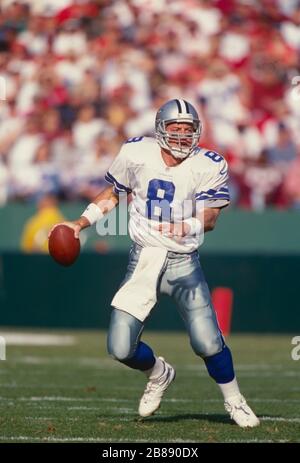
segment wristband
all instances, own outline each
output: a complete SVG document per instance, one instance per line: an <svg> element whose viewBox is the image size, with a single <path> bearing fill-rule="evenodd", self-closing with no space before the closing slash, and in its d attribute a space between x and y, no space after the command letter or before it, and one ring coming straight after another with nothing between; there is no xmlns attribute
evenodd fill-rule
<svg viewBox="0 0 300 463"><path fill-rule="evenodd" d="M188 224L190 227L190 231L189 231L188 235L200 235L202 228L202 224L200 220L194 217L190 217L192 218L184 219L184 222Z"/></svg>
<svg viewBox="0 0 300 463"><path fill-rule="evenodd" d="M92 225L102 218L104 215L99 207L94 203L90 203L85 210L81 215L81 216L86 218L90 223L90 225Z"/></svg>

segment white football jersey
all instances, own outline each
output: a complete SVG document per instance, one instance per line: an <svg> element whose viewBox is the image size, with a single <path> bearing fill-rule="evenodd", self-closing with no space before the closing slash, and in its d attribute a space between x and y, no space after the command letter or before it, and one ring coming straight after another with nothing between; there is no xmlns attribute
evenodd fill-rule
<svg viewBox="0 0 300 463"><path fill-rule="evenodd" d="M160 223L181 221L194 215L199 204L205 207L222 207L228 205L230 200L227 183L228 179L227 163L223 157L217 153L201 147L196 148L193 153L177 166L170 167L166 165L162 157L160 147L155 138L145 137L136 137L128 140L122 147L105 177L108 182L113 185L116 193L132 193L132 201L130 205L130 211L129 232L132 240L144 247L149 246L163 247L170 251L181 253L190 253L200 246L200 236L186 236L178 240L161 234L157 229Z"/></svg>

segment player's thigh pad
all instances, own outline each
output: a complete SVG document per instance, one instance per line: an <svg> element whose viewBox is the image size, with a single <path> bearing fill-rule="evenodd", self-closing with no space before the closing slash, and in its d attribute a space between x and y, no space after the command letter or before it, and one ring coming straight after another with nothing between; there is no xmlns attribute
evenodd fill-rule
<svg viewBox="0 0 300 463"><path fill-rule="evenodd" d="M202 313L193 317L188 319L187 327L189 334L191 346L195 354L203 358L213 356L222 350L224 346L224 341L215 318L212 313L212 307L207 305L207 309L201 309Z"/></svg>
<svg viewBox="0 0 300 463"><path fill-rule="evenodd" d="M196 354L202 357L208 357L214 355L222 350L223 346L223 339L217 321L215 312L212 306L210 294L197 254L195 253L189 256L183 256L170 261L162 281L162 290L171 296L177 303L180 314L184 321L189 334L191 346Z"/></svg>
<svg viewBox="0 0 300 463"><path fill-rule="evenodd" d="M123 311L116 309L112 309L111 318L108 332L107 343L107 349L109 354L114 358L120 361L123 361L131 358L135 353L143 328L144 324L131 315Z"/></svg>

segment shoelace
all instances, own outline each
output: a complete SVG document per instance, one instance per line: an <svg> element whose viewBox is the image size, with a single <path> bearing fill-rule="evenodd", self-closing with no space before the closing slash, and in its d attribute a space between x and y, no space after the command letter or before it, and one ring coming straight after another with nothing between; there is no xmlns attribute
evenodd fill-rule
<svg viewBox="0 0 300 463"><path fill-rule="evenodd" d="M245 414L250 416L249 408L245 402L241 402L241 404L239 405L232 405L228 403L226 404L230 413L231 419L233 416L235 411L238 410L242 410Z"/></svg>
<svg viewBox="0 0 300 463"><path fill-rule="evenodd" d="M155 393L159 387L161 387L165 381L165 377L166 376L162 375L161 379L156 381L149 381L146 387L144 394L145 396L148 395L148 397L151 393Z"/></svg>
<svg viewBox="0 0 300 463"><path fill-rule="evenodd" d="M149 383L146 387L146 389L143 396L143 400L146 404L150 399L151 401L151 396L156 392L157 388L158 385L153 383Z"/></svg>

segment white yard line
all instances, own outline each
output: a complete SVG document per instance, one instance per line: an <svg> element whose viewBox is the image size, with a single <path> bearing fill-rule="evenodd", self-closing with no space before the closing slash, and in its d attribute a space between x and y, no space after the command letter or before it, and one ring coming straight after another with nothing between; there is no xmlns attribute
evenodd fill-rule
<svg viewBox="0 0 300 463"><path fill-rule="evenodd" d="M208 441L202 440L191 440L177 439L158 441L160 440L140 439L135 440L129 439L88 438L78 437L69 438L55 437L47 437L41 438L26 436L0 436L0 441L6 441L4 442L15 441L19 441L24 442L28 441L33 442L86 442L111 443L127 443L125 442L134 443L196 443L205 443ZM291 442L291 440L277 439L238 439L232 440L215 441L221 443L225 442L232 443L270 443L274 442L283 443ZM293 441L294 442L300 442L298 441Z"/></svg>
<svg viewBox="0 0 300 463"><path fill-rule="evenodd" d="M19 397L15 398L5 397L0 397L0 403L8 401L9 402L19 401L28 402L58 402L62 401L71 402L110 402L114 403L135 402L136 400L135 398L129 399L120 399L105 397L76 397L54 396L33 396L31 397ZM194 403L198 401L205 404L206 402L211 403L222 403L222 399L188 399L166 398L163 402L180 403ZM286 399L264 398L248 398L249 402L266 403L300 403L300 399Z"/></svg>
<svg viewBox="0 0 300 463"><path fill-rule="evenodd" d="M75 411L84 410L86 411L91 410L95 410L99 411L99 407L94 407L78 406L74 406L72 407L67 407L67 410L77 410Z"/></svg>
<svg viewBox="0 0 300 463"><path fill-rule="evenodd" d="M300 423L300 418L291 418L275 417L265 416L263 417L259 417L261 421L281 422L294 423ZM54 417L43 417L29 416L25 416L24 419L29 420L39 420L52 421L57 420L62 418L52 416ZM136 411L132 410L122 409L113 409L120 414L136 415ZM126 418L110 418L104 417L102 421L114 421L117 419L123 421L129 421L133 418L128 417ZM79 417L64 417L61 419L69 421L75 421L79 419ZM170 415L160 413L159 416L168 416ZM209 413L206 413L207 417L209 417ZM98 410L100 409L95 409Z"/></svg>
<svg viewBox="0 0 300 463"><path fill-rule="evenodd" d="M109 361L100 357L94 358L90 357L78 357L76 358L68 356L56 356L20 355L16 355L12 354L9 359L9 363L22 364L54 365L73 366L93 367L99 369L120 369L120 366L116 364L116 362ZM57 345L56 343L51 345Z"/></svg>
<svg viewBox="0 0 300 463"><path fill-rule="evenodd" d="M94 442L111 443L128 442L133 443L132 439L122 439L96 438L90 438L76 437L72 438L52 437L47 437L41 438L26 436L0 436L0 441L23 441L46 442ZM199 442L194 440L188 440L177 439L173 440L154 441L158 443L161 442L166 443L164 442L177 443L194 443ZM139 439L134 441L135 443L139 443L148 442L152 444L153 440L147 439Z"/></svg>
<svg viewBox="0 0 300 463"><path fill-rule="evenodd" d="M283 422L287 422L291 423L295 422L296 423L300 423L300 418L291 418L275 417L263 416L258 418L262 421L268 421Z"/></svg>
<svg viewBox="0 0 300 463"><path fill-rule="evenodd" d="M276 439L272 440L256 439L249 439L247 440L227 440L224 442L229 443L279 443L300 442L298 441L294 441L281 439L277 440Z"/></svg>
<svg viewBox="0 0 300 463"><path fill-rule="evenodd" d="M42 346L62 346L75 345L76 341L74 336L66 335L45 334L14 332L3 332L1 329L0 334L5 340L7 346L11 345L18 346L16 345Z"/></svg>
<svg viewBox="0 0 300 463"><path fill-rule="evenodd" d="M74 397L48 396L43 397L22 397L14 398L0 397L0 404L5 401L12 402L20 401L23 402L59 402L63 401L70 402L109 402L118 403L131 402L136 400L134 399L126 399L104 398L100 398L94 397L96 398L86 397L87 398L79 397Z"/></svg>
<svg viewBox="0 0 300 463"><path fill-rule="evenodd" d="M267 403L283 403L281 402L288 403L300 403L300 399L277 399L251 398L246 399L250 402ZM193 403L197 402L197 399L180 399L173 398L169 399L164 399L165 402L180 402ZM222 399L204 399L200 400L199 398L199 402L206 403L206 402L213 403L222 403Z"/></svg>

